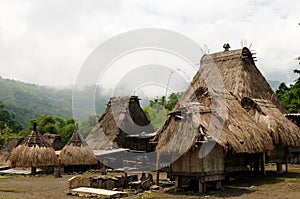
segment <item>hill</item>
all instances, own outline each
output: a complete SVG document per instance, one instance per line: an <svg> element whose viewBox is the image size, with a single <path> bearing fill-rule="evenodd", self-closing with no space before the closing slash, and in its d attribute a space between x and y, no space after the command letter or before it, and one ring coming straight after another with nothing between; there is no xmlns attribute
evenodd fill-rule
<svg viewBox="0 0 300 199"><path fill-rule="evenodd" d="M15 116L15 120L19 123L25 128L30 120L38 117L44 114L58 116L62 118L72 118L72 89L59 89L46 86L41 86L34 84L24 83L24 82L7 79L0 77L0 101L4 104L7 111Z"/></svg>

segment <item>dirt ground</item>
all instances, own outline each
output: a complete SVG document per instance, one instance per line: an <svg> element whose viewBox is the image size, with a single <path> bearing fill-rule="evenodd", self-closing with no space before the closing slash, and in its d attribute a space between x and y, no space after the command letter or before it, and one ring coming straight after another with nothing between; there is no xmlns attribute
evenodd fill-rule
<svg viewBox="0 0 300 199"><path fill-rule="evenodd" d="M176 191L171 187L162 189L158 191L148 191L141 194L131 195L126 199L132 199L136 198L139 199L150 198L154 199L159 198L175 198L177 199L182 198L186 199L205 198L217 199L228 198L233 198L237 199L244 198L292 198L290 199L300 198L300 165L289 165L289 173L285 174L275 174L275 168L268 168L267 176L263 177L259 176L241 176L237 177L230 182L223 186L222 190L216 191L210 189L208 193L202 194L195 193L191 191ZM19 198L38 199L49 198L53 199L68 198L79 199L79 197L73 196L68 196L67 180L73 176L71 175L65 175L61 178L55 178L52 176L44 176L33 177L27 176L17 176L0 176L0 199L10 199Z"/></svg>

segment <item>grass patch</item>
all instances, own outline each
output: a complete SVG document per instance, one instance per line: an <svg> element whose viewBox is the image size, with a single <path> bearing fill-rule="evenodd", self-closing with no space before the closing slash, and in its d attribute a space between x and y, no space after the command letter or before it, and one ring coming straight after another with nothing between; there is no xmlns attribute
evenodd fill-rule
<svg viewBox="0 0 300 199"><path fill-rule="evenodd" d="M153 198L157 198L155 197L156 193L151 191L146 191L144 192L143 193L136 197L134 198L137 199L142 199Z"/></svg>
<svg viewBox="0 0 300 199"><path fill-rule="evenodd" d="M11 179L25 177L23 175L13 174L10 174L6 175L0 175L0 180L5 179Z"/></svg>

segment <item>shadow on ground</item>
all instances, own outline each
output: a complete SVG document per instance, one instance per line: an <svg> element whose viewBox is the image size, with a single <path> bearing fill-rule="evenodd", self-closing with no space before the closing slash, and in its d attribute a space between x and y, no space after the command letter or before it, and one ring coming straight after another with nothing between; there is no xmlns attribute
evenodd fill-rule
<svg viewBox="0 0 300 199"><path fill-rule="evenodd" d="M242 196L243 195L252 193L257 191L257 187L265 185L276 184L276 183L287 182L294 179L300 178L300 173L296 172L293 172L278 174L272 171L268 171L266 176L259 175L255 175L252 173L242 172L244 173L237 173L233 175L235 177L230 177L227 181L223 183L222 189L217 191L212 189L211 187L208 187L208 192L203 194L197 193L197 190L181 190L183 189L176 190L175 188L169 189L166 193L174 195L187 196L208 196L219 197L221 198Z"/></svg>

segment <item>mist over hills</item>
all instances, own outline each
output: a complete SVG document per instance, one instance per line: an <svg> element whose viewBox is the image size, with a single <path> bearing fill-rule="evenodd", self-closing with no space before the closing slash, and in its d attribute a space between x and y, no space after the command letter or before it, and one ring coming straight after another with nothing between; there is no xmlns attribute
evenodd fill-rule
<svg viewBox="0 0 300 199"><path fill-rule="evenodd" d="M0 76L0 100L4 105L6 110L11 114L15 115L15 120L21 124L25 128L30 120L31 119L36 119L42 115L46 114L58 116L62 118L73 118L72 109L72 98L73 88L57 88L46 86L41 86L37 85L9 79L5 79ZM99 115L105 110L106 104L109 100L110 96L104 92L100 92L97 90L95 98L95 102L96 114ZM281 82L278 81L269 81L271 87L275 90ZM147 104L145 101L141 101L142 105L146 106ZM82 96L84 96L88 89L82 92ZM148 101L151 99L147 97Z"/></svg>

